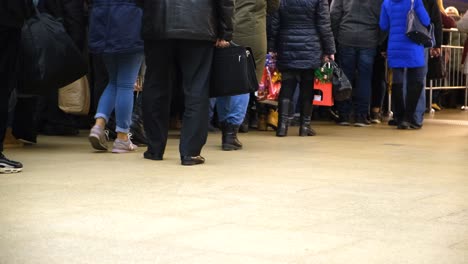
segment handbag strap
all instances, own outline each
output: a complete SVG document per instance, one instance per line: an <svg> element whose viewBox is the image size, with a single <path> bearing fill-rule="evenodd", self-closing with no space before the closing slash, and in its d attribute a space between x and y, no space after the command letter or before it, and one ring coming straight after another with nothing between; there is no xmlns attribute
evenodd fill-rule
<svg viewBox="0 0 468 264"><path fill-rule="evenodd" d="M411 0L411 10L414 10L414 0Z"/></svg>

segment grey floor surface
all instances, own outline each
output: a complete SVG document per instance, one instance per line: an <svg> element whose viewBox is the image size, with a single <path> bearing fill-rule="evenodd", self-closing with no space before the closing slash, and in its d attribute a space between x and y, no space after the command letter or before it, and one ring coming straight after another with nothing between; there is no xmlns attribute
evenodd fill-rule
<svg viewBox="0 0 468 264"><path fill-rule="evenodd" d="M314 123L319 136L306 138L297 137L297 128L292 127L287 138L275 138L272 132L255 132L239 135L246 148L242 151L224 152L220 150L220 134L211 134L203 153L207 160L203 166L185 167L179 165L177 136L170 137L165 161L150 161L142 159L143 148L132 154L95 153L90 149L85 133L78 137L41 137L39 145L6 151L10 157L21 160L25 165L24 173L0 176L0 264L33 263L97 263L164 263L315 264L339 264L343 263L372 264L468 264L468 127L462 120L468 120L468 113L452 112L457 122L444 120L444 114L438 114L419 131L399 131L386 125L380 125L367 128L339 127L329 123Z"/></svg>

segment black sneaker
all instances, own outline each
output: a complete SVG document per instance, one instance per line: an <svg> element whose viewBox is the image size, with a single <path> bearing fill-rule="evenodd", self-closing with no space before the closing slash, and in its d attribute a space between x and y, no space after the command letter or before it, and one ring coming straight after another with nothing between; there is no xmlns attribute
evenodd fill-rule
<svg viewBox="0 0 468 264"><path fill-rule="evenodd" d="M357 114L355 117L355 119L354 126L359 127L365 127L370 126L371 122L367 119L367 115L361 114Z"/></svg>
<svg viewBox="0 0 468 264"><path fill-rule="evenodd" d="M382 116L380 112L371 112L370 119L371 123L376 124L380 124L382 121Z"/></svg>
<svg viewBox="0 0 468 264"><path fill-rule="evenodd" d="M0 155L0 173L17 173L22 171L23 165L19 162L14 161L7 159L1 152Z"/></svg>
<svg viewBox="0 0 468 264"><path fill-rule="evenodd" d="M348 115L340 115L336 121L337 124L343 126L349 126L350 124L350 120Z"/></svg>

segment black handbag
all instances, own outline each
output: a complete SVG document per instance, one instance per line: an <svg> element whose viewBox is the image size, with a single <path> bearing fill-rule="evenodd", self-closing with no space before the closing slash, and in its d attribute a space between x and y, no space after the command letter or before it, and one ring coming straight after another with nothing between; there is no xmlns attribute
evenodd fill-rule
<svg viewBox="0 0 468 264"><path fill-rule="evenodd" d="M445 56L441 55L441 56L429 58L428 63L428 68L427 79L433 80L436 79L441 79L445 78L446 74Z"/></svg>
<svg viewBox="0 0 468 264"><path fill-rule="evenodd" d="M21 93L30 94L44 94L53 89L57 89L67 85L79 79L87 74L88 68L85 58L67 33L61 21L46 13L40 13L36 7L36 12L32 17L27 20L22 29L21 36L22 47L21 62L24 76L22 86Z"/></svg>
<svg viewBox="0 0 468 264"><path fill-rule="evenodd" d="M425 47L433 47L435 43L433 42L435 41L434 28L433 24L430 24L429 29L422 24L416 13L414 9L414 0L411 0L411 8L407 16L407 24L406 35L414 42Z"/></svg>
<svg viewBox="0 0 468 264"><path fill-rule="evenodd" d="M333 97L335 101L344 101L350 99L352 95L352 86L349 80L346 76L343 71L338 65L335 61L330 62L330 63L333 70L332 85Z"/></svg>
<svg viewBox="0 0 468 264"><path fill-rule="evenodd" d="M250 48L246 48L232 43L228 48L216 48L213 57L211 77L210 92L210 97L217 97L239 95L254 92L258 90L258 82L255 70L256 68L253 54Z"/></svg>

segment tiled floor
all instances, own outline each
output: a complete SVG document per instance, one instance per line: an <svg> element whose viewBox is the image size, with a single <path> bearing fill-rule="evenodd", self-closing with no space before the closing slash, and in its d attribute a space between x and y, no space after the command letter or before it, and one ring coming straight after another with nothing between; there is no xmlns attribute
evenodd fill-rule
<svg viewBox="0 0 468 264"><path fill-rule="evenodd" d="M262 264L266 263L329 264L353 263L360 264L468 264L468 126L428 121L421 131L398 131L383 124L369 128L341 127L325 123L315 125L318 137L301 138L296 136L297 128L291 128L288 138L275 138L272 132L254 132L239 135L246 148L242 151L220 152L220 134L211 134L203 154L207 159L206 165L191 167L179 166L177 138L171 137L164 161L149 161L141 158L143 149L134 154L120 155L91 152L84 134L76 138L41 137L38 145L8 151L9 156L23 161L26 167L22 174L0 176L0 264L27 263L97 263L171 263ZM453 116L464 120L466 113L452 112ZM435 120L443 120L445 115L438 113Z"/></svg>

